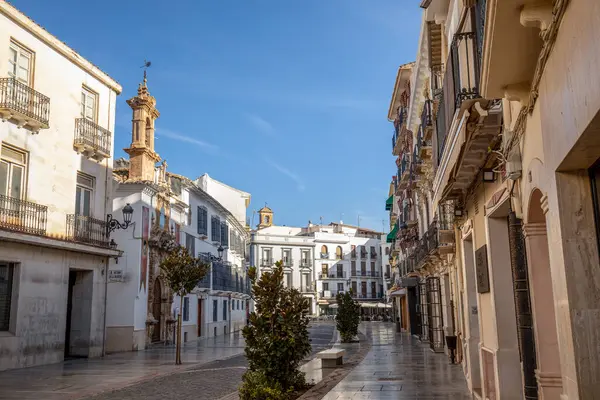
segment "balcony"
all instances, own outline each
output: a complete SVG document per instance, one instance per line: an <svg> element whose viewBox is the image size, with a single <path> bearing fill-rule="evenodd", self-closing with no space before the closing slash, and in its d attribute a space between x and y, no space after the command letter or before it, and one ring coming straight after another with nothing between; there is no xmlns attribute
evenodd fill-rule
<svg viewBox="0 0 600 400"><path fill-rule="evenodd" d="M300 291L302 293L313 293L315 292L315 288L314 284L309 284L311 285L305 285L301 286Z"/></svg>
<svg viewBox="0 0 600 400"><path fill-rule="evenodd" d="M454 241L454 229L451 223L447 220L442 219L439 221L433 221L428 230L422 237L416 247L413 254L415 261L415 268L420 268L431 260L437 260L439 257L454 253L455 242Z"/></svg>
<svg viewBox="0 0 600 400"><path fill-rule="evenodd" d="M417 136L416 151L416 155L419 159L423 161L427 161L431 160L432 156L432 138L426 139L426 132L427 128L421 125L418 132Z"/></svg>
<svg viewBox="0 0 600 400"><path fill-rule="evenodd" d="M399 192L407 188L409 182L410 174L410 161L408 153L403 153L401 157L397 160L398 172L398 183L396 189L396 194L399 194Z"/></svg>
<svg viewBox="0 0 600 400"><path fill-rule="evenodd" d="M97 219L81 215L71 214L66 216L66 239L70 241L87 244L100 247L109 248L109 240L106 229L106 221Z"/></svg>
<svg viewBox="0 0 600 400"><path fill-rule="evenodd" d="M428 99L424 102L423 109L421 113L421 122L420 126L423 131L423 141L429 141L432 139L433 127L433 112L432 114L433 101Z"/></svg>
<svg viewBox="0 0 600 400"><path fill-rule="evenodd" d="M36 91L30 87L14 78L0 78L0 115L3 120L11 120L16 122L19 127L24 127L36 133L41 129L45 129L49 128L50 98Z"/></svg>
<svg viewBox="0 0 600 400"><path fill-rule="evenodd" d="M382 299L384 298L384 294L380 292L374 293L375 294L366 292L368 293L362 292L364 293L352 293L352 298L362 300L377 300Z"/></svg>
<svg viewBox="0 0 600 400"><path fill-rule="evenodd" d="M372 251L371 253L370 251L370 258L374 260L376 260L378 255L377 256L377 252L376 251Z"/></svg>
<svg viewBox="0 0 600 400"><path fill-rule="evenodd" d="M45 235L47 224L47 206L11 197L0 195L0 229L36 235Z"/></svg>
<svg viewBox="0 0 600 400"><path fill-rule="evenodd" d="M357 255L356 256L356 251L352 251L351 254L351 259L356 259Z"/></svg>
<svg viewBox="0 0 600 400"><path fill-rule="evenodd" d="M344 271L334 271L336 272L332 272L326 273L320 272L318 275L318 279L322 280L329 279L346 279L346 272Z"/></svg>
<svg viewBox="0 0 600 400"><path fill-rule="evenodd" d="M323 259L329 259L329 253L321 252L320 254L320 258Z"/></svg>
<svg viewBox="0 0 600 400"><path fill-rule="evenodd" d="M479 89L479 80L480 72L479 61L476 57L477 53L477 40L474 32L463 32L454 34L443 82L443 89L438 106L438 115L436 116L437 152L438 166L445 146L448 133L448 129L452 128L456 111L461 112L473 103L474 99L480 98Z"/></svg>
<svg viewBox="0 0 600 400"><path fill-rule="evenodd" d="M79 153L89 158L95 159L97 161L101 161L106 158L110 158L111 142L111 132L101 127L94 122L86 118L77 118L75 121L75 126L74 149Z"/></svg>
<svg viewBox="0 0 600 400"><path fill-rule="evenodd" d="M353 270L352 272L351 270L351 277L355 278L356 277L380 278L381 276L380 272L378 271L371 271L363 270L357 271Z"/></svg>
<svg viewBox="0 0 600 400"><path fill-rule="evenodd" d="M361 258L364 259L368 258L368 253L365 251L361 251Z"/></svg>
<svg viewBox="0 0 600 400"><path fill-rule="evenodd" d="M320 292L319 293L319 297L323 299L334 299L336 298L338 294L343 294L347 291L333 290L324 290Z"/></svg>
<svg viewBox="0 0 600 400"><path fill-rule="evenodd" d="M271 258L262 258L259 263L261 267L270 268L274 265L273 259Z"/></svg>
<svg viewBox="0 0 600 400"><path fill-rule="evenodd" d="M291 268L293 265L293 260L294 259L290 258L285 259L285 257L282 261L282 265L285 267Z"/></svg>
<svg viewBox="0 0 600 400"><path fill-rule="evenodd" d="M303 268L312 268L312 261L308 259L301 259L300 263L300 267Z"/></svg>

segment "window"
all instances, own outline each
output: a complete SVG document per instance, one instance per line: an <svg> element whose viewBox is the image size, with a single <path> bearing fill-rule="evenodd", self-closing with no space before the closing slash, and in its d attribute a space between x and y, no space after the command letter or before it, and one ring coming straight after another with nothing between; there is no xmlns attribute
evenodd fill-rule
<svg viewBox="0 0 600 400"><path fill-rule="evenodd" d="M10 317L12 298L12 290L14 270L14 264L0 263L0 331L8 331L10 328Z"/></svg>
<svg viewBox="0 0 600 400"><path fill-rule="evenodd" d="M240 310L240 302L241 304L240 300L237 300L237 309Z"/></svg>
<svg viewBox="0 0 600 400"><path fill-rule="evenodd" d="M328 282L324 282L323 285L323 289L324 291L328 291L329 289L329 284Z"/></svg>
<svg viewBox="0 0 600 400"><path fill-rule="evenodd" d="M385 254L388 255L389 255L390 251L390 249L391 248L387 247L385 249Z"/></svg>
<svg viewBox="0 0 600 400"><path fill-rule="evenodd" d="M93 193L95 180L94 177L88 175L77 171L77 179L75 209L75 214L84 216L88 217L92 215L91 211L92 205Z"/></svg>
<svg viewBox="0 0 600 400"><path fill-rule="evenodd" d="M233 300L231 302L231 307L232 311L235 310L236 302L237 301Z"/></svg>
<svg viewBox="0 0 600 400"><path fill-rule="evenodd" d="M227 318L228 304L227 300L223 300L223 320L225 320L226 322Z"/></svg>
<svg viewBox="0 0 600 400"><path fill-rule="evenodd" d="M197 220L198 224L197 229L198 234L201 235L207 236L208 232L207 225L208 218L207 217L207 209L203 207L198 207L197 210Z"/></svg>
<svg viewBox="0 0 600 400"><path fill-rule="evenodd" d="M221 226L219 217L212 217L211 220L211 240L214 242L220 242L221 240Z"/></svg>
<svg viewBox="0 0 600 400"><path fill-rule="evenodd" d="M282 250L282 254L283 264L286 266L290 266L291 264L291 250L287 249L283 249L285 250Z"/></svg>
<svg viewBox="0 0 600 400"><path fill-rule="evenodd" d="M31 87L33 66L33 53L11 40L9 51L9 66L8 75Z"/></svg>
<svg viewBox="0 0 600 400"><path fill-rule="evenodd" d="M263 264L269 266L272 264L271 253L271 249L263 249Z"/></svg>
<svg viewBox="0 0 600 400"><path fill-rule="evenodd" d="M241 309L244 310L244 303L242 300L241 305Z"/></svg>
<svg viewBox="0 0 600 400"><path fill-rule="evenodd" d="M27 154L14 148L3 145L2 144L0 156L0 195L11 197L17 199L22 199L24 196L24 185L26 173Z"/></svg>
<svg viewBox="0 0 600 400"><path fill-rule="evenodd" d="M286 274L286 281L288 289L293 287L293 277L291 273L287 273L289 274Z"/></svg>
<svg viewBox="0 0 600 400"><path fill-rule="evenodd" d="M343 292L344 290L344 285L343 283L339 283L338 282L337 287L338 292Z"/></svg>
<svg viewBox="0 0 600 400"><path fill-rule="evenodd" d="M326 264L322 264L322 273L325 275L329 274L328 273L328 265Z"/></svg>
<svg viewBox="0 0 600 400"><path fill-rule="evenodd" d="M222 246L228 246L229 242L228 226L226 224L224 220L222 223L221 221L221 229L220 234L221 238L220 241Z"/></svg>
<svg viewBox="0 0 600 400"><path fill-rule="evenodd" d="M375 275L375 268L376 270L375 265L376 265L375 262L371 262L371 272L374 277Z"/></svg>
<svg viewBox="0 0 600 400"><path fill-rule="evenodd" d="M190 208L187 215L187 225L190 226L191 226L192 222L192 208Z"/></svg>
<svg viewBox="0 0 600 400"><path fill-rule="evenodd" d="M366 274L366 263L365 261L361 261L361 273L364 277Z"/></svg>
<svg viewBox="0 0 600 400"><path fill-rule="evenodd" d="M304 274L305 289L307 290L311 288L311 284L310 275L308 274Z"/></svg>
<svg viewBox="0 0 600 400"><path fill-rule="evenodd" d="M354 258L356 257L356 247L355 245L351 245L351 257Z"/></svg>
<svg viewBox="0 0 600 400"><path fill-rule="evenodd" d="M187 248L189 254L193 256L195 256L195 237L188 233L185 233L186 241L186 250Z"/></svg>
<svg viewBox="0 0 600 400"><path fill-rule="evenodd" d="M321 249L321 253L325 253L324 254L328 252L328 249L326 245L322 245Z"/></svg>
<svg viewBox="0 0 600 400"><path fill-rule="evenodd" d="M339 245L336 249L336 259L342 259L342 247L340 246Z"/></svg>
<svg viewBox="0 0 600 400"><path fill-rule="evenodd" d="M337 278L344 278L345 276L344 277L343 265L339 264L336 265L337 269Z"/></svg>
<svg viewBox="0 0 600 400"><path fill-rule="evenodd" d="M218 300L213 300L213 322L216 322L218 319Z"/></svg>
<svg viewBox="0 0 600 400"><path fill-rule="evenodd" d="M357 283L356 281L352 281L351 286L352 284L351 288L352 294L356 295L357 293Z"/></svg>
<svg viewBox="0 0 600 400"><path fill-rule="evenodd" d="M351 262L351 274L352 276L356 276L356 262L357 261L353 260Z"/></svg>
<svg viewBox="0 0 600 400"><path fill-rule="evenodd" d="M81 109L80 111L81 117L85 118L91 121L96 122L97 118L96 119L97 111L96 113L97 107L97 94L88 89L83 86L81 97Z"/></svg>
<svg viewBox="0 0 600 400"><path fill-rule="evenodd" d="M183 300L183 321L189 321L189 297L185 296Z"/></svg>

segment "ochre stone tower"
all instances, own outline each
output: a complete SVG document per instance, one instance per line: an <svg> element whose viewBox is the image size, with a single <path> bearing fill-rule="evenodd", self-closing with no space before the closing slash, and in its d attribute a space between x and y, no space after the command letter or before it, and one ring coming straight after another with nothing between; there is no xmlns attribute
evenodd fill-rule
<svg viewBox="0 0 600 400"><path fill-rule="evenodd" d="M273 211L268 207L266 206L264 207L258 211L259 215L259 222L258 229L269 227L273 225Z"/></svg>
<svg viewBox="0 0 600 400"><path fill-rule="evenodd" d="M154 150L155 121L160 115L156 107L156 99L148 92L146 75L144 72L144 81L138 86L138 95L126 101L133 111L132 122L132 141L130 147L123 150L130 156L129 181L154 181L155 164L160 161L160 157Z"/></svg>

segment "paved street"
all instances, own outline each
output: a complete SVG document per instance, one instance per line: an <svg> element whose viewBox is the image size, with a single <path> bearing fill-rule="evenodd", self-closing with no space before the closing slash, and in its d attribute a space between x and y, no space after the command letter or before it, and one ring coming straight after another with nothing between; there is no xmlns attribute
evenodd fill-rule
<svg viewBox="0 0 600 400"><path fill-rule="evenodd" d="M174 366L174 348L157 348L142 352L115 354L102 359L68 361L60 364L4 372L0 372L0 399L13 400L42 399L46 400L92 398L96 400L123 399L160 399L191 396L196 399L215 399L235 391L241 382L241 377L246 367L246 361L243 355L244 343L240 333L231 336L200 340L196 343L186 345L183 352L184 365L180 367ZM334 326L332 322L318 323L311 325L310 332L314 353L330 346L334 332Z"/></svg>
<svg viewBox="0 0 600 400"><path fill-rule="evenodd" d="M323 400L373 399L392 399L396 400L413 399L446 399L451 400L472 399L468 392L462 369L459 365L450 365L448 359L445 354L436 354L430 351L429 347L420 343L412 337L406 334L396 334L394 325L380 322L362 323L360 329L372 342L372 348L364 360L325 396Z"/></svg>

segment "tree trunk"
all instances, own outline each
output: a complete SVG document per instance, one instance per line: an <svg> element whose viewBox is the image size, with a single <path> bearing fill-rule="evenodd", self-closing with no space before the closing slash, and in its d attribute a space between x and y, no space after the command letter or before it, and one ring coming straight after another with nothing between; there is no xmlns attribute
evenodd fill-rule
<svg viewBox="0 0 600 400"><path fill-rule="evenodd" d="M182 364L181 357L181 342L182 320L183 298L185 296L181 295L180 296L180 307L178 312L177 321L177 326L176 333L177 336L176 341L176 364L178 365Z"/></svg>

